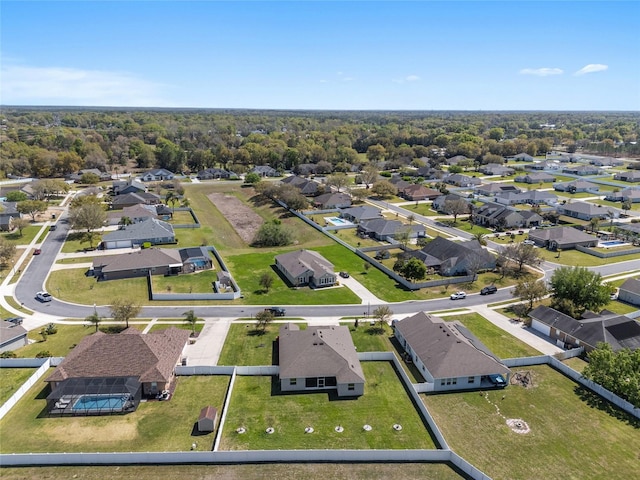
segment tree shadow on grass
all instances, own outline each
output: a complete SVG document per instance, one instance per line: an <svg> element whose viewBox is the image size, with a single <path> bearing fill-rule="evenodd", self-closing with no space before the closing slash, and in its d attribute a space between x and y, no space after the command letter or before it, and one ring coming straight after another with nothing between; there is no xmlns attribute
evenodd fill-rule
<svg viewBox="0 0 640 480"><path fill-rule="evenodd" d="M640 420L620 409L603 397L588 389L580 385L576 385L574 388L574 393L584 402L590 407L597 409L611 416L636 429L640 429Z"/></svg>

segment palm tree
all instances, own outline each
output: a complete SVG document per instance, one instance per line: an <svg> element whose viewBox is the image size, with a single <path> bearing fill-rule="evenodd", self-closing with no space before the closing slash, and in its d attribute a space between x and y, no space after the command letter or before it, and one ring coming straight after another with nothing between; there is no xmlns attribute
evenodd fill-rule
<svg viewBox="0 0 640 480"><path fill-rule="evenodd" d="M479 245L485 246L487 245L486 234L485 234L482 232L475 232L473 235L474 239L478 241L481 244Z"/></svg>

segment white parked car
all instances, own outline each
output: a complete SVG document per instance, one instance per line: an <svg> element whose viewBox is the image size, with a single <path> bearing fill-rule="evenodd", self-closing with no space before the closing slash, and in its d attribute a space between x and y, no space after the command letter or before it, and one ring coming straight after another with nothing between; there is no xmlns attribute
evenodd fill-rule
<svg viewBox="0 0 640 480"><path fill-rule="evenodd" d="M42 302L48 302L52 301L52 296L48 293L45 291L41 291L36 293L36 299L37 299Z"/></svg>
<svg viewBox="0 0 640 480"><path fill-rule="evenodd" d="M536 243L532 240L527 239L522 242L523 244L528 245L534 246L535 244Z"/></svg>
<svg viewBox="0 0 640 480"><path fill-rule="evenodd" d="M458 291L450 295L450 298L451 300L464 299L466 298L466 293L462 291Z"/></svg>

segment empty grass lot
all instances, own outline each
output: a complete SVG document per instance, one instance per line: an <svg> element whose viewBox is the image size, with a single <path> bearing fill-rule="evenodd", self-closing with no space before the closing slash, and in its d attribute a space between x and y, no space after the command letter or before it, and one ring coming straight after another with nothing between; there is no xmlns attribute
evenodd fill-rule
<svg viewBox="0 0 640 480"><path fill-rule="evenodd" d="M223 434L222 450L299 449L364 449L389 448L434 449L435 445L391 364L387 362L361 362L366 379L364 395L356 399L338 400L333 393L309 393L281 394L277 381L269 377L240 376L236 378L235 384ZM241 426L247 429L245 434L238 434L235 430ZM392 429L395 423L401 424L403 428L400 432ZM270 435L265 432L266 427L273 427L276 432ZM316 431L308 435L304 432L309 425ZM335 426L342 426L345 430L341 433L335 432ZM362 427L366 424L372 425L372 430L367 432Z"/></svg>
<svg viewBox="0 0 640 480"><path fill-rule="evenodd" d="M218 363L220 365L245 365L252 366L273 364L273 345L282 324L280 323L269 325L264 333L256 331L254 323L234 323L230 326ZM302 329L306 328L306 324L296 323Z"/></svg>
<svg viewBox="0 0 640 480"><path fill-rule="evenodd" d="M637 419L602 405L574 382L547 366L531 366L518 369L518 371L532 371L534 388L527 388L511 385L504 390L487 392L490 403L477 392L422 396L424 401L448 443L454 451L495 480L508 479L536 480L600 478L605 479L622 479L637 478L640 447L640 424ZM501 416L496 415L496 404L506 418L523 419L532 430L527 434L517 434L510 430Z"/></svg>
<svg viewBox="0 0 640 480"><path fill-rule="evenodd" d="M2 442L0 449L1 453L22 452L58 452L151 451L181 451L190 450L192 443L197 442L197 450L211 450L214 434L192 436L193 427L203 406L210 405L221 409L229 382L229 376L194 376L190 377L178 377L174 396L167 402L154 401L141 403L136 411L125 415L53 418L46 416L46 397L50 390L43 382L38 382L0 422L0 431L11 432L11 442Z"/></svg>
<svg viewBox="0 0 640 480"><path fill-rule="evenodd" d="M143 277L110 281L98 281L94 278L85 276L85 269L70 269L51 271L46 283L47 291L60 300L88 305L92 305L98 298L98 304L109 304L114 298L126 298L143 304L148 303L147 279Z"/></svg>
<svg viewBox="0 0 640 480"><path fill-rule="evenodd" d="M558 252L550 251L545 248L538 248L537 251L544 260L554 263L573 266L577 265L582 266L601 266L620 262L640 259L640 254L633 254L610 258L600 258L584 253L578 251L574 249L561 251L558 259ZM613 249L609 249L609 251L614 251Z"/></svg>
<svg viewBox="0 0 640 480"><path fill-rule="evenodd" d="M217 270L205 270L186 275L174 275L170 276L156 275L151 277L154 292L159 293L214 293L213 284L217 279Z"/></svg>
<svg viewBox="0 0 640 480"><path fill-rule="evenodd" d="M416 480L420 479L439 480L451 480L464 478L448 465L429 463L407 464L394 463L384 464L309 464L258 464L236 465L206 465L112 466L36 467L2 468L2 480L20 480L36 478L50 480L66 480L70 478L78 478L84 480L128 480L134 478L138 480L156 480L160 478L203 480L221 479L228 480L256 480L261 479L298 480L304 478L321 478L325 480L363 480L367 479L402 480Z"/></svg>
<svg viewBox="0 0 640 480"><path fill-rule="evenodd" d="M0 368L0 405L4 404L18 389L36 370L35 368Z"/></svg>
<svg viewBox="0 0 640 480"><path fill-rule="evenodd" d="M511 358L540 355L540 352L496 326L477 313L468 313L470 314L454 315L445 317L446 321L458 320L466 327L491 350L494 354L500 358Z"/></svg>

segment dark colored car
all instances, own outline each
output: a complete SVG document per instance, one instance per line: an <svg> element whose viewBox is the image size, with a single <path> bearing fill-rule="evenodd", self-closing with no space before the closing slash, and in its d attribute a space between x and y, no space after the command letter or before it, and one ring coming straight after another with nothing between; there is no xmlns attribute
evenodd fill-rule
<svg viewBox="0 0 640 480"><path fill-rule="evenodd" d="M506 386L506 382L502 376L498 374L493 374L495 375L489 375L488 377L490 382L495 385L499 387L504 387Z"/></svg>
<svg viewBox="0 0 640 480"><path fill-rule="evenodd" d="M340 277L345 278L349 278L349 276L350 276L348 272L342 271L340 272L339 273Z"/></svg>
<svg viewBox="0 0 640 480"><path fill-rule="evenodd" d="M266 308L265 311L269 311L271 313L275 316L285 316L286 311L284 308L278 307L269 307L271 308Z"/></svg>
<svg viewBox="0 0 640 480"><path fill-rule="evenodd" d="M35 249L33 253L33 255L40 255L41 253L41 249Z"/></svg>
<svg viewBox="0 0 640 480"><path fill-rule="evenodd" d="M483 295L487 295L496 293L498 289L497 288L496 286L492 285L488 286L487 286L481 289L480 294Z"/></svg>
<svg viewBox="0 0 640 480"><path fill-rule="evenodd" d="M21 325L23 322L23 318L21 317L10 317L12 318L7 318L3 320L11 323L15 325Z"/></svg>

